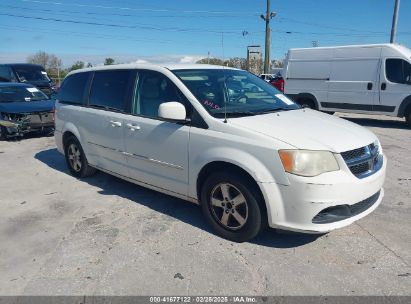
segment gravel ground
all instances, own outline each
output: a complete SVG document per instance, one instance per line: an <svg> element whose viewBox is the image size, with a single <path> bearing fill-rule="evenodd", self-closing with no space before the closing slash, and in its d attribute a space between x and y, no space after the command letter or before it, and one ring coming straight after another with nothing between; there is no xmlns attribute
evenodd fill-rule
<svg viewBox="0 0 411 304"><path fill-rule="evenodd" d="M349 119L368 128L378 135L389 160L384 202L374 213L348 227L320 236L286 233L270 229L251 242L239 244L224 240L214 234L206 224L198 206L139 187L102 173L86 179L78 180L69 175L63 156L56 151L53 137L38 138L34 136L18 141L0 142L0 295L245 295L411 295L411 131L398 119L351 114Z"/></svg>

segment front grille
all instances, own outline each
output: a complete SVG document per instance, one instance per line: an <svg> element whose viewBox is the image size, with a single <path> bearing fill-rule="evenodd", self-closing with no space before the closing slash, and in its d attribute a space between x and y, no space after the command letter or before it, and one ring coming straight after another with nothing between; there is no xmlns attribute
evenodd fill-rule
<svg viewBox="0 0 411 304"><path fill-rule="evenodd" d="M380 196L380 191L379 191L368 198L357 203L352 205L339 205L331 207L324 209L320 212L312 219L312 223L319 224L325 224L340 221L357 215L365 211L369 208L376 203Z"/></svg>
<svg viewBox="0 0 411 304"><path fill-rule="evenodd" d="M362 147L357 149L349 151L348 151L341 153L342 157L345 159L343 160L349 160L357 158L363 156L365 153L365 147Z"/></svg>
<svg viewBox="0 0 411 304"><path fill-rule="evenodd" d="M368 171L369 169L370 171L370 166L368 162L366 162L356 165L354 165L350 167L350 171L355 175L359 175Z"/></svg>
<svg viewBox="0 0 411 304"><path fill-rule="evenodd" d="M342 152L341 155L352 173L359 178L363 178L371 175L378 171L382 166L383 159L380 153L378 145L372 144L363 147L348 151Z"/></svg>

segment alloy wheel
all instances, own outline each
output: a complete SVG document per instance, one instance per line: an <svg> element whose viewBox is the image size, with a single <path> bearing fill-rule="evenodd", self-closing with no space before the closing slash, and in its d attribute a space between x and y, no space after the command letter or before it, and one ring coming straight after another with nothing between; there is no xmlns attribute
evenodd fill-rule
<svg viewBox="0 0 411 304"><path fill-rule="evenodd" d="M233 230L237 230L243 227L247 221L248 217L248 204L246 199L242 192L238 188L233 185L229 183L218 183L213 189L211 193L210 199L210 203L212 214L220 225L221 225L225 228Z"/></svg>
<svg viewBox="0 0 411 304"><path fill-rule="evenodd" d="M77 145L73 143L71 143L68 148L68 156L70 164L70 165L74 171L79 172L80 172L81 168L82 168L81 153Z"/></svg>

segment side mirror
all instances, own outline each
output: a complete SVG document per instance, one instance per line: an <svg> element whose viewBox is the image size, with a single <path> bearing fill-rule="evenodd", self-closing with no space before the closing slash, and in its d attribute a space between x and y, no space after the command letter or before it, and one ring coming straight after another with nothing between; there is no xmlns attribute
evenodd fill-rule
<svg viewBox="0 0 411 304"><path fill-rule="evenodd" d="M184 121L186 118L186 110L183 104L182 104L178 102L168 102L160 104L158 111L158 115L159 117L167 120L180 121Z"/></svg>

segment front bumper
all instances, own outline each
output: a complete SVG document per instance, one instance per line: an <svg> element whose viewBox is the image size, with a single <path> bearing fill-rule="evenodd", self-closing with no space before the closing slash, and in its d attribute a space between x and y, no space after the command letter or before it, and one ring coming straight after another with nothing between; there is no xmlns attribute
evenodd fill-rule
<svg viewBox="0 0 411 304"><path fill-rule="evenodd" d="M328 172L316 177L304 177L288 174L290 185L282 185L271 183L259 183L266 201L270 227L309 233L325 233L346 226L367 215L377 208L381 202L384 195L383 185L385 178L387 161L384 155L381 169L372 175L361 179L356 177L346 168L333 172ZM336 214L337 218L330 219L330 212L332 217ZM325 220L320 218L325 214Z"/></svg>
<svg viewBox="0 0 411 304"><path fill-rule="evenodd" d="M50 111L45 113L39 113L25 114L17 120L0 120L0 125L6 128L9 136L23 135L23 134L35 131L54 128L54 124L53 115Z"/></svg>

